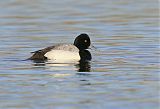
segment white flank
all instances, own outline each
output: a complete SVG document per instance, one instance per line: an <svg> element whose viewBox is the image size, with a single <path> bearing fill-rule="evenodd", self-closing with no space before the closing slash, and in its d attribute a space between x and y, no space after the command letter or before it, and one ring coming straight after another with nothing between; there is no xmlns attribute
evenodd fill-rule
<svg viewBox="0 0 160 109"><path fill-rule="evenodd" d="M72 62L76 62L80 60L80 57L79 52L72 52L74 51L70 52L72 51L57 50L51 50L51 51L46 53L45 56L46 57L50 60L51 60L56 63L65 63Z"/></svg>

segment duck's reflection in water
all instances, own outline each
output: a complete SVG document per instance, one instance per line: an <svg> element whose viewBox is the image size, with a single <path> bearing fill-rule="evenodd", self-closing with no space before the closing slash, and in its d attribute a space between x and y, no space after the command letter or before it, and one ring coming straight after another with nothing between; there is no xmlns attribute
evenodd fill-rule
<svg viewBox="0 0 160 109"><path fill-rule="evenodd" d="M78 72L90 72L91 68L90 61L80 61L79 64L76 65L76 66L78 70Z"/></svg>
<svg viewBox="0 0 160 109"><path fill-rule="evenodd" d="M87 50L82 50L84 51L80 51L81 60L78 62L72 62L74 61L68 62L56 62L55 64L54 60L52 61L53 60L48 60L44 61L43 59L43 61L39 60L33 60L34 64L32 65L42 67L46 66L45 67L45 68L51 70L55 71L59 70L57 71L62 70L66 70L70 71L71 70L75 71L75 70L79 72L90 72L91 68L90 61L92 57L91 58L91 53Z"/></svg>

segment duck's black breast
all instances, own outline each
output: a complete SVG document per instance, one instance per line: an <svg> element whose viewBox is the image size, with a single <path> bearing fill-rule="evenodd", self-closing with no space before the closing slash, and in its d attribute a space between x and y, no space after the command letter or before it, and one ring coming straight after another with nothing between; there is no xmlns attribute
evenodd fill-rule
<svg viewBox="0 0 160 109"><path fill-rule="evenodd" d="M91 53L87 50L83 50L79 51L79 52L81 59L80 61L86 61L86 60L90 61L92 58Z"/></svg>

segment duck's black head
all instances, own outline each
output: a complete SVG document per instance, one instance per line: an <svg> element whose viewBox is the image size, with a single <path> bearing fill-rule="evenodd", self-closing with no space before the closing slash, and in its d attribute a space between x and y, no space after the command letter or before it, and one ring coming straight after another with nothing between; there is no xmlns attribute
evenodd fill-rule
<svg viewBox="0 0 160 109"><path fill-rule="evenodd" d="M77 36L74 42L74 45L80 50L84 50L89 48L90 44L91 44L90 39L88 35L83 33L84 34L79 34L81 35Z"/></svg>

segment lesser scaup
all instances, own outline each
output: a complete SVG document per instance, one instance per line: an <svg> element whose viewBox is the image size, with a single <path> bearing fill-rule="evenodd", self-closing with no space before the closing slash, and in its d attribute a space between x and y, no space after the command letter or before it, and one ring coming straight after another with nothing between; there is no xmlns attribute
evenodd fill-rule
<svg viewBox="0 0 160 109"><path fill-rule="evenodd" d="M48 47L31 53L35 53L28 59L33 60L51 60L55 62L61 62L65 61L65 62L73 60L71 61L90 60L91 60L91 55L89 51L85 49L88 49L91 44L91 43L90 39L88 35L83 33L76 37L75 41L74 39L74 44L60 44Z"/></svg>

